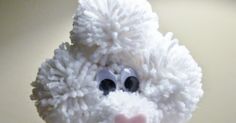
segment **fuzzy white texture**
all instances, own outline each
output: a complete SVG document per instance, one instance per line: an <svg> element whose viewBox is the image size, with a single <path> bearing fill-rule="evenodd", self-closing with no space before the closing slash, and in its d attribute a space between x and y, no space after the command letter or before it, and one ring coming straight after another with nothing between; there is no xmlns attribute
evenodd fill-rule
<svg viewBox="0 0 236 123"><path fill-rule="evenodd" d="M151 5L145 0L80 0L78 9L75 15L71 36L72 44L68 43L63 43L55 50L53 58L45 61L40 68L36 80L31 84L34 88L31 97L32 100L36 100L35 104L41 117L48 123L114 123L115 116L122 114L130 118L140 114L144 115L146 119L146 123L183 123L189 120L199 101L203 93L201 80L202 76L201 69L184 46L179 44L177 39L172 39L173 34L169 33L162 35L158 30L158 18L156 14L152 12ZM113 92L105 96L99 88L99 83L96 79L96 75L100 70L105 68L111 70L119 78L121 70L127 67L134 69L138 76L140 82L139 91L133 93L122 91L118 88ZM122 84L117 82L116 84Z"/></svg>
<svg viewBox="0 0 236 123"><path fill-rule="evenodd" d="M156 14L152 12L150 4L145 0L81 0L79 7L74 18L73 29L71 32L71 37L72 43L80 44L81 43L90 47L93 46L97 46L96 52L100 52L98 54L94 54L93 57L100 57L96 55L103 55L109 53L113 53L125 50L128 52L132 52L134 48L141 49L146 48L150 40L155 40L157 35L158 23L158 18Z"/></svg>

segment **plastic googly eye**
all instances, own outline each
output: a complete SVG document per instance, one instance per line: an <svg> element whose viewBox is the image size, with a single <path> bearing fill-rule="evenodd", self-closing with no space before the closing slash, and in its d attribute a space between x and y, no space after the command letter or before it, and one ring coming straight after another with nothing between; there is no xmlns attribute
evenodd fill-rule
<svg viewBox="0 0 236 123"><path fill-rule="evenodd" d="M121 72L121 77L120 75L121 79L120 77L122 83L123 83L124 86L126 91L132 92L136 92L139 88L139 81L136 73L133 69L129 68L124 68Z"/></svg>
<svg viewBox="0 0 236 123"><path fill-rule="evenodd" d="M117 90L116 89L116 80L115 76L111 71L107 69L102 69L104 70L100 70L97 74L96 77L96 81L99 82L99 88L102 92L103 90L103 94L108 96L109 92Z"/></svg>

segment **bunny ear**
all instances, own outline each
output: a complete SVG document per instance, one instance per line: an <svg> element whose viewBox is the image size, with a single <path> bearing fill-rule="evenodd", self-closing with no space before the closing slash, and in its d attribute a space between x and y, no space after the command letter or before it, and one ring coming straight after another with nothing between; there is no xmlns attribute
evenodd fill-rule
<svg viewBox="0 0 236 123"><path fill-rule="evenodd" d="M135 49L145 48L145 44L150 41L154 39L156 35L158 27L158 18L156 14L152 12L152 9L150 5L147 0L79 0L79 7L74 17L73 28L71 32L71 37L72 43L78 45L82 44L89 47L94 46L98 47L99 51L104 53L112 53L125 50L129 51Z"/></svg>

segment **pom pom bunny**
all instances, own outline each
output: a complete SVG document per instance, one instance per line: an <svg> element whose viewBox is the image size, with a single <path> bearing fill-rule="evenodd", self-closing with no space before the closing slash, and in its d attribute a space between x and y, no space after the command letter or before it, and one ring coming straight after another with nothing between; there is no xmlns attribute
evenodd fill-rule
<svg viewBox="0 0 236 123"><path fill-rule="evenodd" d="M48 123L183 123L190 119L193 112L203 93L201 81L202 76L201 69L184 46L180 45L177 39L172 39L173 33L161 34L158 30L158 16L153 12L151 7L147 0L80 0L78 8L74 17L73 28L71 32L71 43L63 43L55 50L53 58L46 61L41 65L36 80L31 84L34 88L31 97L32 100L36 100L36 106L41 117Z"/></svg>

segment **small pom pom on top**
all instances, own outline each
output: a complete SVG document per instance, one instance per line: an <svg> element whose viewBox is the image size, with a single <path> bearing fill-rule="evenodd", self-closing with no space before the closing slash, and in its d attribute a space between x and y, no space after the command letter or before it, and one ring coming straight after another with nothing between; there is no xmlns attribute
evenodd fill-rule
<svg viewBox="0 0 236 123"><path fill-rule="evenodd" d="M152 9L149 3L145 0L95 0L97 1L91 0L80 0L80 4L76 14L74 18L73 29L71 32L71 37L72 43L77 44L81 43L86 46L90 47L95 46L99 48L97 52L106 53L112 53L123 50L127 50L128 51L143 48L145 48L145 44L155 38L157 32L158 34L158 18L156 14L152 12Z"/></svg>

